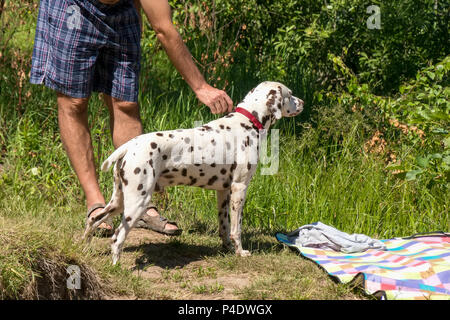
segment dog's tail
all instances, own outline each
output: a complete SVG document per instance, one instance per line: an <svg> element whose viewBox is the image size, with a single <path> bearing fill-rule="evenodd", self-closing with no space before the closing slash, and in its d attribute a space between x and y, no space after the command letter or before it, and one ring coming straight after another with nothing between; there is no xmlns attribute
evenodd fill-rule
<svg viewBox="0 0 450 320"><path fill-rule="evenodd" d="M114 163L120 159L124 157L128 150L128 146L126 145L129 143L125 143L117 149L102 163L101 170L103 171L107 171L111 166Z"/></svg>

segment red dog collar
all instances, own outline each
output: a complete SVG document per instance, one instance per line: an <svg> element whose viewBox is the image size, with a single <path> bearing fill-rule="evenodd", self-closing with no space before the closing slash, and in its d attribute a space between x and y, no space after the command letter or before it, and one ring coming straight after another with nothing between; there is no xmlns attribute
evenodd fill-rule
<svg viewBox="0 0 450 320"><path fill-rule="evenodd" d="M237 112L242 114L248 118L256 127L260 130L264 129L264 127L255 116L245 109L240 107L238 107L234 110Z"/></svg>

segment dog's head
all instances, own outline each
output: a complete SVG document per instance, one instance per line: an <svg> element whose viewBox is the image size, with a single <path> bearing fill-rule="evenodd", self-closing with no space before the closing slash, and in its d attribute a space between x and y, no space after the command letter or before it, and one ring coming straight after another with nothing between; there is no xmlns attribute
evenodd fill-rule
<svg viewBox="0 0 450 320"><path fill-rule="evenodd" d="M282 117L292 117L297 115L304 110L303 109L304 101L292 95L292 91L281 83L267 81L260 84L249 92L239 106L245 108L255 116L266 128Z"/></svg>

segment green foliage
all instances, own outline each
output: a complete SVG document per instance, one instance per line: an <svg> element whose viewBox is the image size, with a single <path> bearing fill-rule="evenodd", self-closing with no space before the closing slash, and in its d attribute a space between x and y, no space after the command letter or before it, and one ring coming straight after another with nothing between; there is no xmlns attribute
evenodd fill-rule
<svg viewBox="0 0 450 320"><path fill-rule="evenodd" d="M173 11L173 20L200 69L210 83L226 90L236 103L260 81L273 80L284 82L306 102L304 114L294 119L284 119L277 124L289 151L282 155L281 173L273 177L256 177L246 209L254 213L247 221L250 225L265 228L294 226L303 216L305 220L344 221L341 227L358 228L359 232L377 232L401 212L412 213L391 234L406 230L425 231L430 221L421 213L432 209L435 226L442 226L448 206L443 196L448 192L449 143L448 66L448 6L442 1L372 1L338 0L324 2L304 1L170 0ZM24 197L42 200L62 208L74 203L83 204L80 188L59 140L55 97L53 91L28 83L33 35L37 1L15 2L8 1L1 17L2 32L0 66L0 188ZM148 22L144 18L140 104L145 132L192 126L195 120L208 121L215 118L206 108L200 108L195 98L169 61ZM89 114L96 161L101 162L113 149L109 135L107 111L98 95L91 98ZM193 209L202 219L210 216L214 194L203 191L189 191L176 187L171 189L173 213ZM371 3L381 7L381 29L368 30L366 22L370 15L366 10ZM111 175L100 173L100 182L107 196L111 190ZM361 213L358 226L352 225L351 207L356 204ZM377 152L365 145L374 137L383 142ZM351 218L334 219L335 212L346 212ZM285 197L285 189L291 190L292 197Z"/></svg>
<svg viewBox="0 0 450 320"><path fill-rule="evenodd" d="M426 174L435 180L450 181L450 88L448 88L450 67L450 55L442 61L424 69L417 73L416 78L401 86L400 91L401 95L391 103L386 105L386 115L408 125L411 133L407 135L407 143L419 145L415 160L406 175L407 180L415 180L418 175ZM405 169L405 165L402 166L396 169Z"/></svg>

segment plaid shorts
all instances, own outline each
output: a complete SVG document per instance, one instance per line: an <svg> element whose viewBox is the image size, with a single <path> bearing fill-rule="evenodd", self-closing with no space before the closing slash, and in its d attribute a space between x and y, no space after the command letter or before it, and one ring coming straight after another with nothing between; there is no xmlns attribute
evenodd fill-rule
<svg viewBox="0 0 450 320"><path fill-rule="evenodd" d="M140 40L141 32L138 14L131 0L122 0L114 5L103 4L97 0L41 0L39 9L34 46L30 79L31 83L39 84L43 83L48 87L56 91L75 98L82 98L89 97L92 91L103 92L115 98L126 101L137 102L139 85L140 55Z"/></svg>

